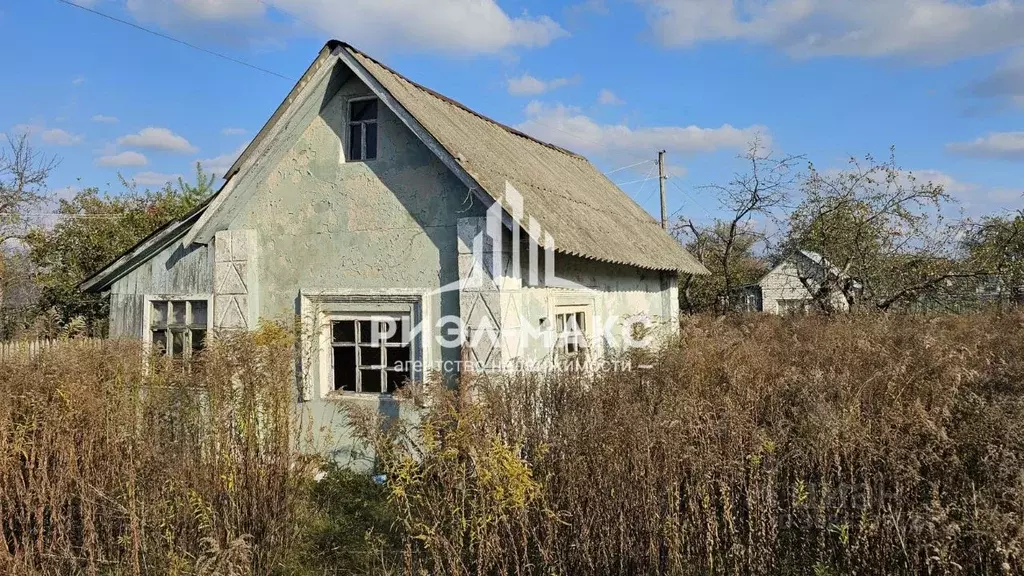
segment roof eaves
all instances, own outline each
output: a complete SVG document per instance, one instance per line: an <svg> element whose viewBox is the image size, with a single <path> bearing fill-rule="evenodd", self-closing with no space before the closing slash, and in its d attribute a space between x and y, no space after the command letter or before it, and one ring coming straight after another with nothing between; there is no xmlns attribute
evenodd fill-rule
<svg viewBox="0 0 1024 576"><path fill-rule="evenodd" d="M168 222L138 242L115 259L77 285L78 290L84 292L99 292L104 290L131 270L136 265L183 235L191 224L195 222L207 207L216 194L212 194L187 214L177 219Z"/></svg>

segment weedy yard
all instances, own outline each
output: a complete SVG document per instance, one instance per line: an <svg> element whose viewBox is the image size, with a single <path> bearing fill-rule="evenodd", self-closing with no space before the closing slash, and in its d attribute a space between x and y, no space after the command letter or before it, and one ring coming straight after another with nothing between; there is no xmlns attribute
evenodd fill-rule
<svg viewBox="0 0 1024 576"><path fill-rule="evenodd" d="M955 316L870 315L841 318L687 318L680 337L653 350L624 353L629 364L653 369L610 369L596 374L467 376L459 392L428 385L409 390L407 401L424 407L419 421L387 421L375 413L352 412L352 425L376 456L383 482L328 466L310 453L312 435L295 404L293 341L279 329L217 342L191 365L142 361L135 344L110 343L104 348L68 346L29 360L6 360L0 372L0 572L14 574L522 574L1016 574L1024 570L1024 313Z"/></svg>

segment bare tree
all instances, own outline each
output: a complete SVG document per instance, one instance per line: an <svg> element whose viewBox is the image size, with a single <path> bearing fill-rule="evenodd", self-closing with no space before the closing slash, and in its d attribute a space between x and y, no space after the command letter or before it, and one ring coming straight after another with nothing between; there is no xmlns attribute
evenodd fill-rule
<svg viewBox="0 0 1024 576"><path fill-rule="evenodd" d="M726 218L717 219L705 226L698 226L691 220L680 220L673 228L673 232L684 240L688 248L713 273L710 278L688 278L681 290L684 309L714 308L721 312L726 310L737 286L753 280L752 275L763 271L763 265L753 254L756 244L769 241L766 221L777 219L777 210L786 205L798 176L796 166L804 160L802 156L777 156L766 146L759 135L751 141L745 154L739 157L747 167L745 171L736 173L732 181L724 185L714 184L703 187L716 195ZM690 293L695 288L703 293L702 297L694 298ZM693 300L704 300L701 305Z"/></svg>
<svg viewBox="0 0 1024 576"><path fill-rule="evenodd" d="M43 204L47 198L45 187L47 179L59 163L55 157L44 155L31 147L28 135L24 134L17 137L8 136L6 146L0 150L0 311L5 305L5 288L11 281L11 271L7 265L9 251L14 243L25 239L31 223L29 213Z"/></svg>

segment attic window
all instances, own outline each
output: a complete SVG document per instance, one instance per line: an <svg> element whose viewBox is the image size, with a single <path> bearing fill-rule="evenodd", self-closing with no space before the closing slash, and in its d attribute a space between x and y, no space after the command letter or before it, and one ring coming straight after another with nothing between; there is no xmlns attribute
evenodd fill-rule
<svg viewBox="0 0 1024 576"><path fill-rule="evenodd" d="M348 160L353 161L372 160L377 158L378 150L378 124L377 126L379 102L376 98L351 100L349 104L349 133Z"/></svg>

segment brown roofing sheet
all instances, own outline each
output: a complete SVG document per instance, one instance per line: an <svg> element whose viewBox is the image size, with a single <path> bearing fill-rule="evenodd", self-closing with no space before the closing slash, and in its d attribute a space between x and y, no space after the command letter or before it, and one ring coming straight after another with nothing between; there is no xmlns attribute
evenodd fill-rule
<svg viewBox="0 0 1024 576"><path fill-rule="evenodd" d="M673 238L643 209L584 158L552 145L541 142L480 115L453 101L414 83L357 50L345 47L462 166L494 200L502 201L507 180L523 195L525 217L534 217L554 239L556 250L593 259L657 270L677 270L684 273L707 274L706 269Z"/></svg>

